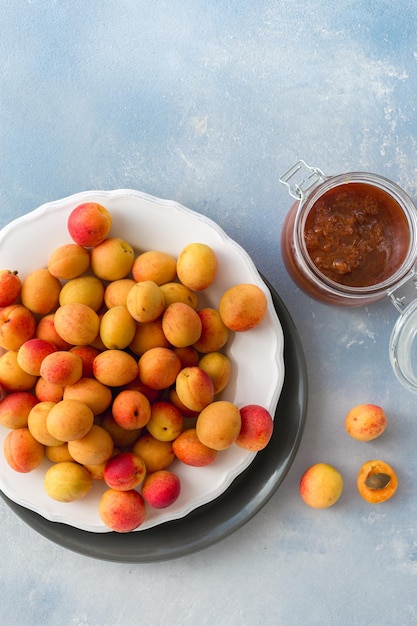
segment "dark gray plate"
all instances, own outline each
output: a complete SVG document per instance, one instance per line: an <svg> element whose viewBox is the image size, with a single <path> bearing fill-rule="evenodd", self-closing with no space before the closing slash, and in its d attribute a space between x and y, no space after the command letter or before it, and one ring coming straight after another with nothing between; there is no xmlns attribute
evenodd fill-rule
<svg viewBox="0 0 417 626"><path fill-rule="evenodd" d="M270 284L265 281L270 289L276 311L283 329L285 344L284 351L285 377L282 391L276 411L273 436L267 447L256 455L255 459L245 471L237 477L228 489L217 499L195 510L186 517L146 530L126 534L112 533L92 533L47 520L41 516L13 502L0 491L0 495L16 514L32 528L51 541L75 552L98 559L117 562L138 563L162 561L176 558L199 551L227 537L248 522L268 501L283 481L296 455L301 439L305 421L307 400L307 377L304 355L297 330L283 302Z"/></svg>

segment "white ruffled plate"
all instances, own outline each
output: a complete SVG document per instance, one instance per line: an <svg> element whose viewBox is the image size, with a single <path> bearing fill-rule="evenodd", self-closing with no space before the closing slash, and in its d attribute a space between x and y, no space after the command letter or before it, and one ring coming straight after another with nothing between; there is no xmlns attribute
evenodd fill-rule
<svg viewBox="0 0 417 626"><path fill-rule="evenodd" d="M96 201L108 208L114 218L111 236L122 237L132 245L138 253L150 249L162 250L176 256L185 245L191 242L203 242L212 247L219 261L219 270L214 284L205 292L199 294L199 307L210 306L217 308L221 295L227 288L239 283L255 283L263 290L268 300L268 313L262 324L247 333L233 333L224 351L231 358L233 367L232 379L220 398L232 401L239 407L249 404L259 404L265 407L274 415L284 380L283 333L269 291L248 254L213 221L172 201L156 198L134 190L86 191L43 205L34 211L10 223L0 231L0 268L18 270L22 279L34 269L46 266L49 254L57 247L71 241L66 225L68 215L75 206L85 201ZM0 489L12 500L52 521L61 522L79 529L97 533L110 532L98 515L98 503L105 486L97 480L85 499L71 503L59 503L49 498L44 491L43 482L45 471L51 465L46 459L37 470L27 474L19 474L9 467L2 452L3 442L9 431L0 425ZM148 509L147 519L137 530L145 530L165 522L182 518L195 509L215 499L224 492L236 477L248 467L255 455L234 445L220 454L213 465L202 468L189 467L176 461L171 467L179 476L182 486L181 495L172 506L161 510Z"/></svg>

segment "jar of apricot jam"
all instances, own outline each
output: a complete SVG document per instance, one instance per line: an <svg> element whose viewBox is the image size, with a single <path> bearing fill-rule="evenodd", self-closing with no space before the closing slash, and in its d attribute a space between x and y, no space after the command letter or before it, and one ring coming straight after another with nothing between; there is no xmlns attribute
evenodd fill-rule
<svg viewBox="0 0 417 626"><path fill-rule="evenodd" d="M354 172L327 177L320 169L308 166L304 161L299 161L279 179L288 188L291 196L296 200L284 221L281 239L281 251L284 263L291 277L298 286L311 296L326 303L344 306L360 306L369 304L386 296L402 282L414 277L417 254L417 210L411 199L398 185L383 177L372 173Z"/></svg>
<svg viewBox="0 0 417 626"><path fill-rule="evenodd" d="M284 221L281 239L281 251L284 263L294 282L310 296L325 303L352 307L370 304L387 296L400 314L392 331L389 346L389 357L396 377L407 390L417 394L417 270L417 210L411 198L394 182L373 173L355 172L326 177L320 169L308 166L304 161L299 161L279 178L295 201Z"/></svg>

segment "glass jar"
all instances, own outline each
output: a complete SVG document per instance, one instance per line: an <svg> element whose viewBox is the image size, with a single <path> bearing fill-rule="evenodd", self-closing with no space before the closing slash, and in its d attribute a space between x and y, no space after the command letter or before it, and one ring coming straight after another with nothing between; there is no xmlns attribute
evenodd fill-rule
<svg viewBox="0 0 417 626"><path fill-rule="evenodd" d="M407 390L417 394L417 279L416 265L417 257L417 209L410 197L395 183L379 175L363 172L352 172L328 177L318 168L309 166L303 161L299 161L279 178L295 200L284 221L281 237L281 252L286 269L296 284L310 296L324 303L347 307L354 307L368 305L388 296L400 315L392 331L389 346L389 357L396 377Z"/></svg>
<svg viewBox="0 0 417 626"><path fill-rule="evenodd" d="M360 306L369 304L382 298L403 281L414 277L417 254L417 210L411 199L398 185L383 177L371 173L355 172L327 177L317 168L311 167L299 161L279 179L288 187L290 193L296 200L284 221L281 238L281 253L288 272L296 284L311 296L326 303L344 306Z"/></svg>

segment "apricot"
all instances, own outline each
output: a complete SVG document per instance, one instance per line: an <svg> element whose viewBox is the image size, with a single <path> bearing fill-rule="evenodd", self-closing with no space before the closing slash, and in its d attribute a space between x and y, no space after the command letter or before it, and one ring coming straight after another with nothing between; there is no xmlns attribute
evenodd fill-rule
<svg viewBox="0 0 417 626"><path fill-rule="evenodd" d="M44 457L44 446L34 438L27 427L22 427L9 432L4 441L4 455L7 462L12 469L20 473L28 473L39 467Z"/></svg>
<svg viewBox="0 0 417 626"><path fill-rule="evenodd" d="M129 346L134 338L136 330L137 324L128 311L126 306L122 305L117 305L106 311L101 319L100 328L100 337L104 345L109 349L123 349Z"/></svg>
<svg viewBox="0 0 417 626"><path fill-rule="evenodd" d="M30 412L28 418L28 428L35 439L45 446L51 446L60 445L62 442L51 435L47 428L47 417L50 411L55 404L54 402L50 402L40 402L35 405Z"/></svg>
<svg viewBox="0 0 417 626"><path fill-rule="evenodd" d="M239 408L242 422L240 432L235 442L238 446L247 450L256 452L265 448L271 439L273 432L273 420L271 415L265 407L253 404Z"/></svg>
<svg viewBox="0 0 417 626"><path fill-rule="evenodd" d="M55 325L55 313L51 313L42 317L38 322L35 333L36 337L48 341L54 345L59 350L67 350L71 348L71 343L67 342L60 336L56 330Z"/></svg>
<svg viewBox="0 0 417 626"><path fill-rule="evenodd" d="M87 434L93 425L94 421L94 415L90 408L83 402L75 399L63 399L52 407L48 414L46 423L49 433L58 440L62 442L68 442L82 437Z"/></svg>
<svg viewBox="0 0 417 626"><path fill-rule="evenodd" d="M130 278L123 278L111 282L106 285L104 293L104 302L107 308L109 309L114 306L122 305L126 306L127 296L131 288L135 285L135 281Z"/></svg>
<svg viewBox="0 0 417 626"><path fill-rule="evenodd" d="M190 428L183 431L172 443L173 452L178 460L187 465L198 467L202 467L213 464L218 455L218 451L202 443L197 435L197 432L195 428Z"/></svg>
<svg viewBox="0 0 417 626"><path fill-rule="evenodd" d="M161 390L169 387L174 383L181 368L181 362L179 358L171 349L160 347L155 347L145 352L139 359L138 364L139 379L146 385L153 389Z"/></svg>
<svg viewBox="0 0 417 626"><path fill-rule="evenodd" d="M230 334L229 330L223 321L218 310L210 307L206 307L198 311L202 327L200 338L194 343L194 347L201 353L217 352L223 348L227 342Z"/></svg>
<svg viewBox="0 0 417 626"><path fill-rule="evenodd" d="M146 467L144 461L136 454L132 452L121 452L107 461L104 471L104 480L109 487L118 491L126 491L137 488L143 482L146 472Z"/></svg>
<svg viewBox="0 0 417 626"><path fill-rule="evenodd" d="M64 387L60 385L50 382L39 376L34 389L35 395L38 401L51 401L56 403L63 399Z"/></svg>
<svg viewBox="0 0 417 626"><path fill-rule="evenodd" d="M111 389L95 378L86 377L82 377L73 383L66 386L63 393L63 399L77 399L85 403L91 410L95 416L100 415L109 408L112 402L113 398Z"/></svg>
<svg viewBox="0 0 417 626"><path fill-rule="evenodd" d="M199 440L205 445L218 451L227 449L235 442L240 432L241 426L241 418L239 408L231 402L219 400L211 403L202 410L199 415L196 422L196 430Z"/></svg>
<svg viewBox="0 0 417 626"><path fill-rule="evenodd" d="M82 361L79 356L69 351L56 351L45 356L40 366L40 376L49 382L62 386L71 385L80 379L82 375Z"/></svg>
<svg viewBox="0 0 417 626"><path fill-rule="evenodd" d="M26 372L35 376L40 376L40 370L43 359L50 354L57 351L56 346L50 342L39 338L32 338L21 345L18 351L17 360L20 367Z"/></svg>
<svg viewBox="0 0 417 626"><path fill-rule="evenodd" d="M90 247L95 246L102 242L109 234L112 226L112 218L110 213L106 208L99 204L94 202L88 202L79 205L72 210L67 221L67 227L70 235L74 242L84 247Z"/></svg>
<svg viewBox="0 0 417 626"><path fill-rule="evenodd" d="M132 267L134 260L134 251L131 245L123 239L118 237L106 238L102 243L92 247L90 261L92 270L97 277L103 280L108 281L120 280L128 276Z"/></svg>
<svg viewBox="0 0 417 626"><path fill-rule="evenodd" d="M68 243L57 248L49 255L47 267L52 275L61 280L70 280L79 276L87 270L90 264L90 257L88 251L83 247L75 243Z"/></svg>
<svg viewBox="0 0 417 626"><path fill-rule="evenodd" d="M192 346L179 347L181 348L175 347L173 349L174 353L180 358L181 362L182 368L194 366L198 365L199 355L196 349Z"/></svg>
<svg viewBox="0 0 417 626"><path fill-rule="evenodd" d="M163 294L159 286L154 281L143 281L134 285L128 293L126 305L128 310L131 315L137 322L146 323L156 320L162 313L165 306L165 302Z"/></svg>
<svg viewBox="0 0 417 626"><path fill-rule="evenodd" d="M391 466L381 460L370 460L363 464L359 472L357 479L357 487L359 492L363 499L372 504L384 502L392 497L396 491L398 486L398 479L396 473Z"/></svg>
<svg viewBox="0 0 417 626"><path fill-rule="evenodd" d="M73 461L73 459L68 451L68 443L65 442L58 445L50 446L45 446L45 457L53 463L57 463L65 461Z"/></svg>
<svg viewBox="0 0 417 626"><path fill-rule="evenodd" d="M151 416L151 406L149 400L144 394L137 390L123 390L119 392L113 400L112 409L112 415L116 422L122 427L127 430L135 430L140 429L147 425Z"/></svg>
<svg viewBox="0 0 417 626"><path fill-rule="evenodd" d="M205 289L211 285L216 277L218 266L218 262L215 253L211 247L203 243L196 242L186 245L181 251L177 259L177 274L181 283L193 291L200 291Z"/></svg>
<svg viewBox="0 0 417 626"><path fill-rule="evenodd" d="M181 302L177 302L169 305L165 311L162 318L162 328L165 336L169 342L175 347L186 347L196 343L201 336L202 324L201 320L197 312L190 306Z"/></svg>
<svg viewBox="0 0 417 626"><path fill-rule="evenodd" d="M52 275L47 268L42 268L30 272L22 282L21 295L21 300L23 305L32 312L36 314L48 314L55 310L58 305L61 286L59 279Z"/></svg>
<svg viewBox="0 0 417 626"><path fill-rule="evenodd" d="M149 280L154 282L159 286L174 280L176 276L176 259L171 255L165 252L157 250L149 250L139 255L135 260L132 267L132 274L135 281L138 282Z"/></svg>
<svg viewBox="0 0 417 626"><path fill-rule="evenodd" d="M166 401L159 401L151 404L150 418L147 424L147 431L156 439L163 441L172 441L182 432L184 425L183 417L180 410L170 402Z"/></svg>
<svg viewBox="0 0 417 626"><path fill-rule="evenodd" d="M147 323L137 323L134 336L129 346L130 350L134 352L136 355L140 356L150 349L156 347L162 347L169 348L170 344L163 331L162 326L162 319L158 319Z"/></svg>
<svg viewBox="0 0 417 626"><path fill-rule="evenodd" d="M14 429L27 426L28 417L32 408L37 404L38 400L33 394L27 391L18 391L5 396L0 402L0 424L5 427L10 429Z"/></svg>
<svg viewBox="0 0 417 626"><path fill-rule="evenodd" d="M198 306L198 295L190 289L181 283L177 282L168 282L161 285L160 288L164 296L165 304L166 309L171 303L180 302L187 304L196 310Z"/></svg>
<svg viewBox="0 0 417 626"><path fill-rule="evenodd" d="M99 514L104 524L112 530L121 533L131 532L140 526L144 521L146 517L146 506L143 497L136 490L120 491L109 489L102 494L99 504Z"/></svg>
<svg viewBox="0 0 417 626"><path fill-rule="evenodd" d="M0 347L6 350L18 350L23 343L34 337L36 328L36 319L31 311L20 304L14 304L0 309Z"/></svg>
<svg viewBox="0 0 417 626"><path fill-rule="evenodd" d="M23 391L27 391L33 389L37 381L37 377L24 371L18 364L18 351L9 350L9 351L0 356L0 384L3 389L8 392Z"/></svg>
<svg viewBox="0 0 417 626"><path fill-rule="evenodd" d="M68 442L68 451L74 460L83 465L90 464L99 464L107 461L113 454L114 444L109 432L99 425L94 424L85 436Z"/></svg>
<svg viewBox="0 0 417 626"><path fill-rule="evenodd" d="M175 389L179 399L184 405L193 411L200 411L212 402L214 397L214 385L209 375L203 370L197 366L182 368L176 378L175 385Z"/></svg>
<svg viewBox="0 0 417 626"><path fill-rule="evenodd" d="M66 282L62 288L59 297L59 304L62 306L71 303L81 303L86 305L97 312L102 306L104 299L104 286L101 280L95 276L91 276L80 276Z"/></svg>
<svg viewBox="0 0 417 626"><path fill-rule="evenodd" d="M267 310L267 299L263 291L256 284L238 284L226 290L221 297L219 304L219 313L226 327L235 332L244 332L256 327L262 322L265 317Z"/></svg>
<svg viewBox="0 0 417 626"><path fill-rule="evenodd" d="M12 271L5 269L7 270L0 270L0 307L6 307L16 302L20 294L21 290L21 281L18 275L18 271Z"/></svg>
<svg viewBox="0 0 417 626"><path fill-rule="evenodd" d="M112 387L119 387L129 383L137 377L138 373L138 364L132 355L122 350L110 349L98 354L95 358L93 364L93 371L95 378L105 385Z"/></svg>
<svg viewBox="0 0 417 626"><path fill-rule="evenodd" d="M370 441L380 436L385 430L387 422L386 416L384 410L379 406L372 404L360 404L351 409L346 416L345 421L346 432L355 439L361 441Z"/></svg>
<svg viewBox="0 0 417 626"><path fill-rule="evenodd" d="M72 302L61 306L56 310L54 321L55 329L62 339L72 345L87 345L92 343L96 338L99 333L100 319L97 313L90 306L77 302Z"/></svg>
<svg viewBox="0 0 417 626"><path fill-rule="evenodd" d="M154 509L163 509L173 504L179 497L181 489L181 483L179 477L170 470L158 470L146 476L143 482L141 490L142 495L146 502Z"/></svg>
<svg viewBox="0 0 417 626"><path fill-rule="evenodd" d="M48 496L57 501L67 503L82 499L88 494L92 486L92 479L88 471L81 465L75 462L67 461L63 461L55 464L46 471L44 482L44 488Z"/></svg>
<svg viewBox="0 0 417 626"><path fill-rule="evenodd" d="M193 410L186 406L180 399L175 388L169 389L169 400L180 410L184 417L191 419L198 417L199 411L197 410Z"/></svg>
<svg viewBox="0 0 417 626"><path fill-rule="evenodd" d="M320 509L327 508L335 504L341 496L343 489L343 478L339 471L329 464L323 463L317 463L308 468L301 477L299 488L300 494L305 503L311 507Z"/></svg>
<svg viewBox="0 0 417 626"><path fill-rule="evenodd" d="M159 470L165 469L171 465L175 458L172 441L162 441L155 438L149 433L144 433L134 444L132 450L135 453L143 460L146 466L147 474Z"/></svg>
<svg viewBox="0 0 417 626"><path fill-rule="evenodd" d="M219 352L212 352L203 355L198 363L198 367L207 373L213 382L214 391L214 395L218 394L226 388L231 376L232 368L230 359L225 355Z"/></svg>

